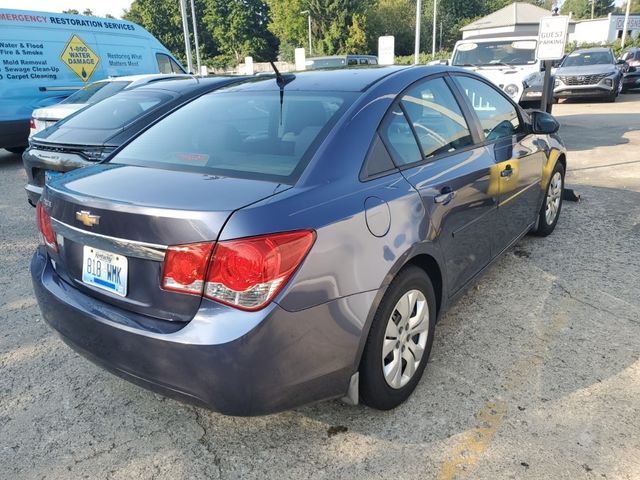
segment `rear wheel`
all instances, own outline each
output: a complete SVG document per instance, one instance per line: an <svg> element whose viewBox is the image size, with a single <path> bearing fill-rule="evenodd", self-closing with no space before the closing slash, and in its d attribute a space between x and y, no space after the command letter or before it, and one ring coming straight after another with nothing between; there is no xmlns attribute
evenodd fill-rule
<svg viewBox="0 0 640 480"><path fill-rule="evenodd" d="M373 321L360 366L360 396L363 402L373 408L384 410L392 409L404 402L414 390L424 371L431 349L435 327L436 305L435 293L428 275L422 270L414 266L409 266L401 271L392 282L382 300Z"/></svg>
<svg viewBox="0 0 640 480"><path fill-rule="evenodd" d="M555 228L559 218L562 205L564 185L564 179L565 171L562 163L557 163L551 175L544 201L539 213L538 223L536 228L532 233L539 236L546 236L552 233Z"/></svg>

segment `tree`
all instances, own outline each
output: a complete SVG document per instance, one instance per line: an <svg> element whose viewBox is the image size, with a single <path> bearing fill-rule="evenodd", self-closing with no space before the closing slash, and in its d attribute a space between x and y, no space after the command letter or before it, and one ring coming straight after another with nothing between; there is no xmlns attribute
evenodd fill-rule
<svg viewBox="0 0 640 480"><path fill-rule="evenodd" d="M105 16L105 18L114 19L116 18L112 15L108 13L106 13Z"/></svg>
<svg viewBox="0 0 640 480"><path fill-rule="evenodd" d="M75 15L79 15L80 14L78 10L74 9L69 9L67 10L63 10L62 13L67 14Z"/></svg>
<svg viewBox="0 0 640 480"><path fill-rule="evenodd" d="M348 36L345 42L344 54L361 54L367 52L368 42L367 43L366 24L366 17L361 14L354 14L352 18L352 22L348 29Z"/></svg>
<svg viewBox="0 0 640 480"><path fill-rule="evenodd" d="M273 35L267 28L269 21L268 6L260 0L207 0L204 20L207 28L211 33L218 47L220 55L224 56L230 63L235 62L240 63L245 56L252 55L256 61L267 61L276 59L277 41Z"/></svg>
<svg viewBox="0 0 640 480"><path fill-rule="evenodd" d="M584 19L591 18L592 5L591 0L565 0L560 10L561 14L567 15L572 12L575 19ZM615 0L593 0L595 2L594 9L594 17L597 18L605 16L615 9Z"/></svg>
<svg viewBox="0 0 640 480"><path fill-rule="evenodd" d="M90 8L86 8L82 13L82 15L87 16L95 16Z"/></svg>
<svg viewBox="0 0 640 480"><path fill-rule="evenodd" d="M378 37L388 35L393 35L396 55L408 55L412 53L414 48L415 24L415 13L416 5L415 1L409 0L378 0L371 10L367 19L367 31L369 42L369 52L376 52L378 44Z"/></svg>
<svg viewBox="0 0 640 480"><path fill-rule="evenodd" d="M269 18L268 29L279 40L279 57L287 61L292 61L294 57L294 49L298 47L303 47L307 48L308 43L307 16L301 13L306 7L302 0L267 0L267 4L269 8Z"/></svg>

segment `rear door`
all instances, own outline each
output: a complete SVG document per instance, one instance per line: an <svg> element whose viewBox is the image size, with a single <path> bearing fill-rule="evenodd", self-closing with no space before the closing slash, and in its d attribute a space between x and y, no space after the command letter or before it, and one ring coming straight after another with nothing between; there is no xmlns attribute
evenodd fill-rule
<svg viewBox="0 0 640 480"><path fill-rule="evenodd" d="M536 217L542 197L542 173L546 158L544 141L529 134L517 107L499 90L482 80L462 75L455 75L455 80L459 86L470 108L477 117L483 131L484 144L496 162L491 171L490 195L498 195L498 210L493 250L494 256L499 254L506 248L520 235L530 228Z"/></svg>
<svg viewBox="0 0 640 480"><path fill-rule="evenodd" d="M439 239L445 260L448 291L452 294L456 292L491 260L492 235L496 212L496 199L488 192L494 160L484 147L477 145L478 132L472 123L471 129L464 115L464 104L461 98L456 98L444 76L419 81L402 94L398 103L388 114L381 126L380 133L395 162L406 178L420 194L430 221L428 237L432 240Z"/></svg>

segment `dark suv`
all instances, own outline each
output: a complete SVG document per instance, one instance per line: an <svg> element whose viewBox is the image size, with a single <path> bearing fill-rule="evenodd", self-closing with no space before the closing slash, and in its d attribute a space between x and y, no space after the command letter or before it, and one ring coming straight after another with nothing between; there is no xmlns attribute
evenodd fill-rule
<svg viewBox="0 0 640 480"><path fill-rule="evenodd" d="M603 98L613 103L622 89L622 74L611 48L592 48L587 49L576 50L566 56L562 63L555 73L554 99L579 97L596 98Z"/></svg>

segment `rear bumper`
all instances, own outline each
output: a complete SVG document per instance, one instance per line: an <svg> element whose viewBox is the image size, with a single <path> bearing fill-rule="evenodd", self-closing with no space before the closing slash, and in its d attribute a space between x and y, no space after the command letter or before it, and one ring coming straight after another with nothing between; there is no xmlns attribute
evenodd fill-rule
<svg viewBox="0 0 640 480"><path fill-rule="evenodd" d="M623 79L623 88L626 89L631 89L640 88L640 74L632 73L634 74L627 74Z"/></svg>
<svg viewBox="0 0 640 480"><path fill-rule="evenodd" d="M22 120L0 121L0 148L14 148L23 147L28 144L29 128L29 119Z"/></svg>
<svg viewBox="0 0 640 480"><path fill-rule="evenodd" d="M212 302L204 302L192 321L180 325L151 319L146 320L88 296L64 282L56 273L44 249L40 247L32 257L31 272L35 292L44 319L74 349L91 360L124 378L146 388L230 415L259 415L285 410L310 402L342 396L347 392L350 377L356 371L366 318L376 292L367 292L336 300L299 312L288 312L274 303L262 311L245 314Z"/></svg>

